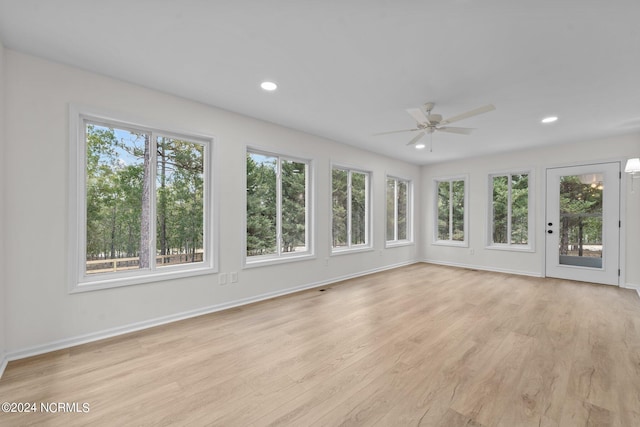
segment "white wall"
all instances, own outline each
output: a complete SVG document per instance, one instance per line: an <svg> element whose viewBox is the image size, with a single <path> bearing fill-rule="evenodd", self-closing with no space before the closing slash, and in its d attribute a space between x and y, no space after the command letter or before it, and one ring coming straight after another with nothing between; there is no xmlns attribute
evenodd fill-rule
<svg viewBox="0 0 640 427"><path fill-rule="evenodd" d="M640 133L588 141L464 160L423 167L422 174L423 197L422 206L425 223L421 240L425 259L433 262L544 276L544 223L545 169L550 167L610 160L620 160L640 156ZM488 173L525 168L533 169L535 176L535 252L529 253L486 249L487 237L487 218L489 201ZM469 174L470 193L469 202L469 248L464 248L433 245L434 195L433 178L456 174ZM640 252L640 179L635 182L635 192L631 193L631 177L624 173L623 202L626 206L626 260L626 285L640 284L640 264L637 257Z"/></svg>
<svg viewBox="0 0 640 427"><path fill-rule="evenodd" d="M6 170L4 157L5 145L4 106L4 55L5 49L0 41L0 376L1 376L6 362L4 357L6 349L5 336L5 319L6 315L5 296L5 276L4 253L4 244L5 240L4 231L5 226L4 215L4 175Z"/></svg>
<svg viewBox="0 0 640 427"><path fill-rule="evenodd" d="M385 173L413 179L420 195L420 168L331 141L69 67L5 49L6 91L6 158L10 159L5 168L7 180L5 199L6 293L7 350L12 358L70 343L78 337L98 337L101 332L244 299L414 261L418 258L417 245L384 249ZM70 295L67 291L68 144L68 103L85 105L131 115L156 123L216 137L219 174L224 182L220 187L220 272L239 271L239 283L219 287L217 274ZM314 159L316 180L316 259L242 270L242 228L245 150L247 144ZM374 235L375 251L329 257L330 161L356 165L373 171Z"/></svg>
<svg viewBox="0 0 640 427"><path fill-rule="evenodd" d="M0 342L11 359L123 330L186 313L196 313L214 307L413 261L419 259L538 275L543 274L543 175L546 167L568 163L640 156L640 134L442 164L420 167L392 160L338 143L215 108L5 49L0 81L4 81L5 123L0 139L0 159L12 159L3 163L0 185L4 176L4 198L0 197L0 220L4 254L0 291ZM218 172L225 184L220 186L220 272L239 271L239 283L219 287L217 274L69 295L68 288L67 256L69 103L85 105L131 115L155 123L217 137ZM246 144L315 159L316 259L242 270L242 226L245 150ZM536 250L533 254L486 250L487 174L492 171L528 167L535 169L536 197ZM374 251L329 257L330 201L329 181L331 161L355 165L373 171ZM432 246L432 177L461 173L470 175L470 244L476 253L469 255L469 249ZM419 245L384 249L384 179L386 173L414 179L416 199L416 233ZM624 196L627 211L626 282L640 285L639 241L640 231L640 180L636 181L635 194L628 188Z"/></svg>

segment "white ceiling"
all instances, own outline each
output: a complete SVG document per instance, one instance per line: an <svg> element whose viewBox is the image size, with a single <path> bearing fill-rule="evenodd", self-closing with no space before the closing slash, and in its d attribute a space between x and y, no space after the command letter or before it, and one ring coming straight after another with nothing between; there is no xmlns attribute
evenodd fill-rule
<svg viewBox="0 0 640 427"><path fill-rule="evenodd" d="M510 0L268 0L0 0L0 39L6 47L128 81L419 164L640 131L640 0L539 0L526 2ZM412 134L372 136L376 132L415 127L415 122L404 110L429 101L437 103L434 111L448 117L492 102L497 110L454 124L478 129L470 136L436 133L433 138L433 153L405 146ZM279 83L278 92L266 93L258 85L266 79ZM542 125L539 120L548 115L560 116L555 124Z"/></svg>

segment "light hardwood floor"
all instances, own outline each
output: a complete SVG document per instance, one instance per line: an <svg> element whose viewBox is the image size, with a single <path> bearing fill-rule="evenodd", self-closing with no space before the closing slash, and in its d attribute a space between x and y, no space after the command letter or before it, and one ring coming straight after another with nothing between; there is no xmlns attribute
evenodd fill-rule
<svg viewBox="0 0 640 427"><path fill-rule="evenodd" d="M89 402L89 413L57 414L0 414L0 425L107 425L333 426L344 425L391 426L640 426L640 299L634 291L562 280L532 278L422 264L417 264L327 286L325 291L313 290L10 363L0 383L0 401L27 402Z"/></svg>

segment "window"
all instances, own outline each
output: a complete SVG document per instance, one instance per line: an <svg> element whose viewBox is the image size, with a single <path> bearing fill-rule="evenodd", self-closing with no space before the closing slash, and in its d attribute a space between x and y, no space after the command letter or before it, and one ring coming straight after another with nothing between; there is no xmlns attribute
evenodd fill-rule
<svg viewBox="0 0 640 427"><path fill-rule="evenodd" d="M248 150L246 157L246 253L247 263L266 261L277 259L288 259L311 254L310 243L309 177L310 162L258 151Z"/></svg>
<svg viewBox="0 0 640 427"><path fill-rule="evenodd" d="M209 189L211 180L210 162L211 140L192 137L78 113L71 116L78 129L77 140L73 149L72 194L76 195L72 201L72 242L76 242L72 271L78 271L71 291L89 290L213 272L212 229L212 202Z"/></svg>
<svg viewBox="0 0 640 427"><path fill-rule="evenodd" d="M387 211L386 226L386 238L387 244L391 244L411 241L410 206L411 201L410 182L399 178L387 177L386 194L386 207Z"/></svg>
<svg viewBox="0 0 640 427"><path fill-rule="evenodd" d="M519 173L497 174L490 175L491 198L489 217L490 221L489 246L494 247L529 248L531 240L530 233L532 219L531 215L529 186L530 172L517 172Z"/></svg>
<svg viewBox="0 0 640 427"><path fill-rule="evenodd" d="M467 245L467 210L466 177L454 177L456 178L435 179L436 207L435 243L449 245Z"/></svg>
<svg viewBox="0 0 640 427"><path fill-rule="evenodd" d="M334 252L370 247L369 226L370 222L369 189L370 173L336 166L332 170L332 247Z"/></svg>

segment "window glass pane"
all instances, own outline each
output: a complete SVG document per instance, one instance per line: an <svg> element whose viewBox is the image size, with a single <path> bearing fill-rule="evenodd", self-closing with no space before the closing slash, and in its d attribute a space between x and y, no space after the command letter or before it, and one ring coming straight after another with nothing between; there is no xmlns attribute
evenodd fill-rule
<svg viewBox="0 0 640 427"><path fill-rule="evenodd" d="M449 240L450 202L450 181L442 181L438 183L438 240Z"/></svg>
<svg viewBox="0 0 640 427"><path fill-rule="evenodd" d="M165 137L157 137L156 142L156 261L157 267L203 261L204 227L204 148L201 144Z"/></svg>
<svg viewBox="0 0 640 427"><path fill-rule="evenodd" d="M386 194L386 237L387 241L392 241L396 239L395 234L395 189L396 179L387 179Z"/></svg>
<svg viewBox="0 0 640 427"><path fill-rule="evenodd" d="M559 232L560 236L559 247L559 263L565 265L575 265L583 267L602 268L603 244L603 200L605 183L603 174L595 174L562 176L560 180L560 217Z"/></svg>
<svg viewBox="0 0 640 427"><path fill-rule="evenodd" d="M508 243L508 176L497 176L493 178L493 242L505 244Z"/></svg>
<svg viewBox="0 0 640 427"><path fill-rule="evenodd" d="M306 220L307 216L306 185L306 164L298 162L286 160L281 160L282 174L282 232L281 251L284 253L288 252L303 251L307 250L306 237Z"/></svg>
<svg viewBox="0 0 640 427"><path fill-rule="evenodd" d="M367 208L366 185L366 174L356 172L352 172L351 177L351 244L353 245L366 244L367 223L366 212Z"/></svg>
<svg viewBox="0 0 640 427"><path fill-rule="evenodd" d="M408 192L408 183L405 181L398 181L398 204L397 202L398 210L398 223L397 225L398 233L397 240L406 240L408 237L408 223L407 219L408 203L407 190Z"/></svg>
<svg viewBox="0 0 640 427"><path fill-rule="evenodd" d="M137 126L101 118L90 118L79 115L81 139L75 142L84 143L83 154L76 165L72 165L74 175L85 175L79 185L78 199L72 202L85 212L74 210L71 215L75 222L79 221L80 233L72 236L77 249L73 249L74 266L79 261L75 286L91 290L98 284L101 288L127 285L146 281L161 268L164 279L176 275L205 273L214 267L212 254L205 253L205 248L215 229L206 225L205 206L210 203L205 193L205 154L210 141L190 138L170 137L160 130L141 129ZM196 269L187 267L190 263L199 263ZM209 236L205 236L205 227L209 232ZM183 268L171 268L183 264Z"/></svg>
<svg viewBox="0 0 640 427"><path fill-rule="evenodd" d="M149 231L149 203L142 205L143 184L145 177L144 157L149 154L149 136L145 134L137 134L130 131L87 123L85 128L87 152L86 168L86 274L139 269L141 262L141 245L148 247L149 238L148 233L144 236L145 242L142 242L141 227L145 227ZM143 265L148 267L148 254L145 261Z"/></svg>
<svg viewBox="0 0 640 427"><path fill-rule="evenodd" d="M276 186L277 158L254 153L247 153L247 215L247 256L256 256L277 253L276 236L276 217L277 213L276 198Z"/></svg>
<svg viewBox="0 0 640 427"><path fill-rule="evenodd" d="M528 174L511 175L511 243L524 245L528 244Z"/></svg>
<svg viewBox="0 0 640 427"><path fill-rule="evenodd" d="M332 214L333 212L332 225L333 247L342 247L347 245L348 223L348 171L340 169L333 169L332 174Z"/></svg>
<svg viewBox="0 0 640 427"><path fill-rule="evenodd" d="M453 234L451 240L458 241L464 241L464 197L465 185L464 181L461 180L452 182L452 198L453 210L452 214L453 228Z"/></svg>

